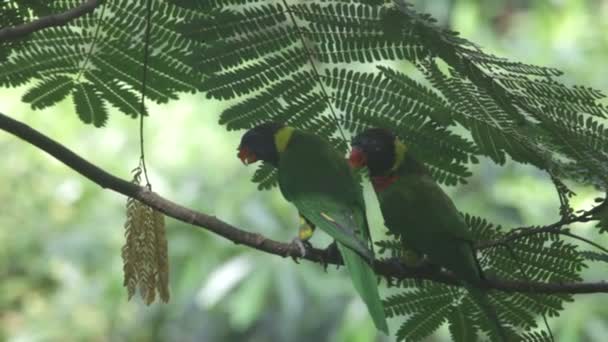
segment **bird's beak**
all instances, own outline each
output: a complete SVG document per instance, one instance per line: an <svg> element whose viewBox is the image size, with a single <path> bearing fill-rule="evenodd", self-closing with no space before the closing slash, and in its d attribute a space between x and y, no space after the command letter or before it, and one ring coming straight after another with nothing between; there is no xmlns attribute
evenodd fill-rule
<svg viewBox="0 0 608 342"><path fill-rule="evenodd" d="M241 147L237 150L239 151L237 155L240 160L246 165L253 163L257 161L257 156L246 147Z"/></svg>
<svg viewBox="0 0 608 342"><path fill-rule="evenodd" d="M365 153L361 149L357 147L353 147L348 160L349 163L352 168L357 169L361 168L366 166L367 162L367 157Z"/></svg>

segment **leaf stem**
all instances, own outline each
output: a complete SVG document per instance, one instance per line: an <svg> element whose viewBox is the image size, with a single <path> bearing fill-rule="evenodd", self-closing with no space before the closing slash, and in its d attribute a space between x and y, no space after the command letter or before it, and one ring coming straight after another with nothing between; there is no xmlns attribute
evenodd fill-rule
<svg viewBox="0 0 608 342"><path fill-rule="evenodd" d="M321 76L315 63L313 58L313 54L308 47L304 35L297 22L289 4L288 5L287 0L283 0L283 3L286 8L286 10L289 15L303 46L307 53L308 58L314 74L317 81L323 94L324 98L328 105L331 115L335 122L340 134L347 146L349 146L348 141L346 137L332 103L329 95L321 79Z"/></svg>
<svg viewBox="0 0 608 342"><path fill-rule="evenodd" d="M147 77L147 71L149 59L149 46L151 26L151 0L147 0L146 5L146 18L144 55L142 84L140 110L140 125L139 129L140 137L140 164L143 170L145 181L146 179L146 187L151 190L151 185L148 177L145 159L144 142L144 117L146 113L145 102L145 97Z"/></svg>

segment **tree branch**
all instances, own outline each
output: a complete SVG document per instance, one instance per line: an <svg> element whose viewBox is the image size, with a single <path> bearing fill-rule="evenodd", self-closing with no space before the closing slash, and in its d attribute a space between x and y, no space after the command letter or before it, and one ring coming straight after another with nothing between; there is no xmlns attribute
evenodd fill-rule
<svg viewBox="0 0 608 342"><path fill-rule="evenodd" d="M0 112L0 129L10 133L41 149L83 176L102 187L136 199L178 220L206 229L235 243L245 245L267 253L285 257L291 256L299 252L291 244L279 242L265 237L256 233L252 233L229 224L217 218L182 206L160 196L144 187L139 186L110 174L82 158L64 146L28 126L5 115ZM491 279L483 282L482 287L508 292L521 292L551 294L566 293L573 294L608 293L608 283L604 282L576 283L543 283L523 281L512 281ZM426 267L413 268L391 262L375 260L374 265L376 273L384 277L396 279L404 279L408 278L425 279L452 285L458 285L457 279L449 273ZM309 251L304 259L319 263L323 262L339 265L340 261L336 258L324 259L325 255L323 250L313 248Z"/></svg>
<svg viewBox="0 0 608 342"><path fill-rule="evenodd" d="M39 18L31 22L12 27L8 27L0 29L0 42L3 41L18 39L45 28L64 25L70 21L80 17L91 12L100 4L100 0L87 0L80 5L63 13L51 15Z"/></svg>

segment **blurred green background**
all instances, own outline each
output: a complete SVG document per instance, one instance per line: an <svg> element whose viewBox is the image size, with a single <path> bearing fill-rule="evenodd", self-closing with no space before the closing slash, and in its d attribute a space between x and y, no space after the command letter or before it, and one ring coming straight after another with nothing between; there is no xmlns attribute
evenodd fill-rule
<svg viewBox="0 0 608 342"><path fill-rule="evenodd" d="M10 135L0 132L0 296L0 341L357 341L392 340L378 337L343 270L323 272L321 266L309 263L295 264L290 260L264 254L233 244L203 230L169 219L167 225L169 242L171 303L145 306L138 298L128 302L123 288L120 249L122 245L125 198L92 184L50 157ZM189 95L164 106L151 106L152 117L146 122L147 158L154 190L179 203L219 217L238 226L288 242L296 233L297 219L295 210L282 199L277 189L260 193L250 181L254 168L244 168L234 154L241 132L227 132L216 123L224 104L208 101L201 95ZM489 51L521 61L561 68L566 74L561 80L607 90L606 63L608 52L608 0L462 1L416 1L416 9L432 13L443 25L451 27ZM500 168L484 160L476 167L468 185L448 189L460 209L510 227L556 221L558 201L548 176L529 167L511 164ZM138 122L114 112L105 129L82 125L68 102L50 109L34 112L19 101L24 89L1 89L0 111L39 129L110 172L127 179L138 161ZM559 341L608 341L608 300L602 295L578 296L558 318L549 319ZM575 186L577 209L589 208L596 194L591 188ZM377 203L367 187L367 197L377 237L382 235ZM606 279L606 264L596 264L585 270L585 279ZM590 226L576 226L577 232L608 246L607 236L595 236ZM445 327L427 341L445 341L449 339ZM313 238L313 243L322 247L330 241L321 233ZM400 322L392 321L393 332Z"/></svg>

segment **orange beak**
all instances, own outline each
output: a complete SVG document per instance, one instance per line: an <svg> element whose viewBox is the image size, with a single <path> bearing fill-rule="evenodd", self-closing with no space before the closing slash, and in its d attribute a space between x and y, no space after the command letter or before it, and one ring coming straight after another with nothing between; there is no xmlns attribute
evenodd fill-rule
<svg viewBox="0 0 608 342"><path fill-rule="evenodd" d="M257 161L257 156L246 147L241 147L243 148L239 148L239 151L237 155L240 160L246 165L253 163Z"/></svg>
<svg viewBox="0 0 608 342"><path fill-rule="evenodd" d="M349 157L348 161L351 167L355 169L361 168L366 166L367 162L367 157L364 151L359 148L355 147L353 147Z"/></svg>

